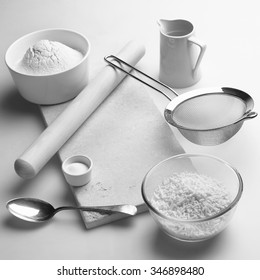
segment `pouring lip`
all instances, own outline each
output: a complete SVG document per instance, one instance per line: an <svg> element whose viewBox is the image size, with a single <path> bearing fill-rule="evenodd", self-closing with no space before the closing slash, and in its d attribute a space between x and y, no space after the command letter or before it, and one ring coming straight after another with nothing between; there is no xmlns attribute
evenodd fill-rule
<svg viewBox="0 0 260 280"><path fill-rule="evenodd" d="M241 90L235 88L227 87L217 87L215 88L211 88L199 89L188 92L178 96L178 98L174 98L166 107L164 111L164 115L167 122L177 128L180 129L191 131L203 132L212 131L225 128L246 120L251 119L257 116L258 114L252 111L254 106L254 102L251 96L245 92ZM212 94L224 94L233 96L241 99L244 103L246 107L244 114L239 118L237 120L222 126L219 126L211 128L199 128L199 129L182 126L174 121L172 115L173 117L174 112L179 105L193 98L205 95L209 95ZM252 118L251 116L252 113Z"/></svg>
<svg viewBox="0 0 260 280"><path fill-rule="evenodd" d="M190 37L194 32L194 26L191 21L185 19L179 18L177 19L170 20L166 19L161 19L157 20L157 22L160 28L162 34L169 38L176 38L174 39ZM163 21L168 23L171 24L176 23L174 24L182 23L187 25L189 29L190 30L184 33L186 34L182 35L171 35L168 33L175 31L173 30L169 30L169 32L166 31L162 24Z"/></svg>

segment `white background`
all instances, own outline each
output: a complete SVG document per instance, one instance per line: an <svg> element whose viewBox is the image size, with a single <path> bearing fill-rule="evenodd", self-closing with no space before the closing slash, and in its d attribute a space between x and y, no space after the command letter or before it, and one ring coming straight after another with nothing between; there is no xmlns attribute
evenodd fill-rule
<svg viewBox="0 0 260 280"><path fill-rule="evenodd" d="M146 47L146 54L139 66L148 73L158 77L159 47L159 31L156 21L160 18L172 19L183 18L193 21L197 37L205 42L208 47L202 63L203 76L200 82L191 88L179 90L180 93L199 87L228 86L238 88L249 93L255 99L255 111L259 111L260 97L259 70L260 56L259 52L260 41L259 37L260 23L258 1L204 1L200 0L192 1L162 0L158 1L74 0L22 0L0 0L0 32L1 36L0 55L0 147L1 151L0 164L0 259L179 259L244 259L251 260L260 258L260 237L259 207L260 189L259 185L260 135L260 117L245 123L237 135L229 141L216 147L201 147L190 143L181 136L178 131L174 130L175 135L185 150L190 153L208 153L219 157L229 162L240 171L244 181L244 192L234 217L229 227L217 237L204 243L188 244L174 241L160 231L148 213L88 231L84 227L79 214L75 212L60 213L49 223L39 225L25 223L10 216L5 207L6 201L14 197L23 196L39 197L50 202L55 206L74 203L72 196L60 170L60 163L55 156L35 179L26 181L18 177L13 170L13 162L35 138L40 134L44 127L37 105L30 104L19 96L4 62L4 54L9 45L22 35L39 29L60 27L77 30L88 37L92 45L92 56L98 53L105 55L118 51L128 40L135 38L142 39ZM155 93L154 99L161 111L168 101ZM97 68L95 61L91 61L91 76L95 75Z"/></svg>

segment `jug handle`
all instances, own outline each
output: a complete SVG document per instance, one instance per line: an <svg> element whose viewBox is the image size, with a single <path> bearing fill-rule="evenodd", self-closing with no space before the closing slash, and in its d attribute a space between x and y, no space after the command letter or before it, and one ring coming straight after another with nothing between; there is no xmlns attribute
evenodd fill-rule
<svg viewBox="0 0 260 280"><path fill-rule="evenodd" d="M196 75L197 72L202 59L206 50L206 44L202 43L203 42L198 41L198 39L193 36L188 39L191 43L195 44L200 48L200 52L197 60L194 67L193 71L193 75Z"/></svg>

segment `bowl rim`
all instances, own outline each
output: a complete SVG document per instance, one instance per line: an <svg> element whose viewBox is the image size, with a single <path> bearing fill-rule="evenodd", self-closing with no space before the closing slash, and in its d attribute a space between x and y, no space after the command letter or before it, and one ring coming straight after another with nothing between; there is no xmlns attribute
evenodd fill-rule
<svg viewBox="0 0 260 280"><path fill-rule="evenodd" d="M60 28L48 28L46 29L42 29L31 32L24 35L15 40L7 49L5 53L5 63L9 69L10 69L17 74L24 76L31 77L50 77L62 74L63 73L70 71L74 69L84 62L88 57L91 49L91 45L89 39L84 35L83 34L72 29ZM85 54L81 54L84 56L82 58L77 64L70 68L56 73L51 74L37 75L26 73L19 71L10 65L7 58L8 53L13 46L19 42L25 39L38 33L48 32L52 32L53 31L63 31L73 33L79 36L85 40L88 46L88 48Z"/></svg>
<svg viewBox="0 0 260 280"><path fill-rule="evenodd" d="M188 223L193 223L209 221L221 216L226 213L233 209L237 204L241 197L243 190L243 181L241 176L237 169L227 162L215 156L210 155L206 154L188 154L182 153L184 154L180 154L173 156L172 156L161 161L152 167L146 174L142 182L141 189L141 193L144 201L148 207L148 209L153 211L155 213L162 218L175 222ZM147 179L152 172L160 165L165 162L173 159L184 158L190 158L192 157L200 157L209 158L217 161L223 164L231 170L237 178L238 180L238 189L237 194L230 204L229 205L229 206L224 209L216 214L215 215L204 218L194 219L180 219L167 216L162 213L152 206L147 197L145 191L145 187Z"/></svg>

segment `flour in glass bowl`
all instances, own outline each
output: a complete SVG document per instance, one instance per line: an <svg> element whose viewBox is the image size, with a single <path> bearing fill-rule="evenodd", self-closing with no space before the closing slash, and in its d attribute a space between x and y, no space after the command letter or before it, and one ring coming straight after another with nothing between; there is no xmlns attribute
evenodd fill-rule
<svg viewBox="0 0 260 280"><path fill-rule="evenodd" d="M208 176L190 172L183 172L181 173L175 173L170 177L165 179L162 184L158 186L153 195L151 203L154 208L162 214L170 219L194 221L200 219L208 218L213 216L225 209L231 204L231 198L230 194L221 182ZM191 238L189 239L203 238L214 235L226 222L227 217L223 216L212 220L192 223L179 222L174 223L170 220L165 219L161 219L161 223L171 235L176 235L180 238Z"/></svg>

